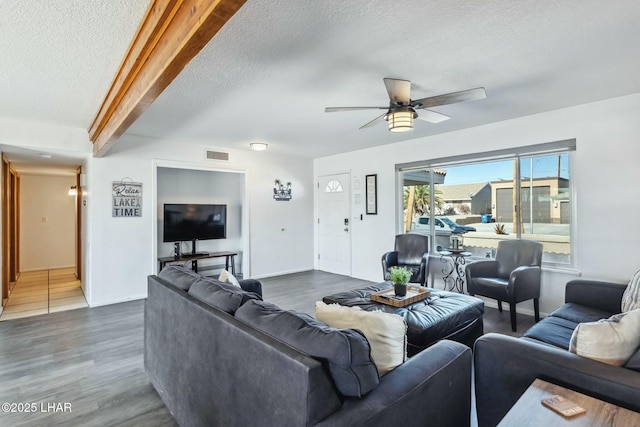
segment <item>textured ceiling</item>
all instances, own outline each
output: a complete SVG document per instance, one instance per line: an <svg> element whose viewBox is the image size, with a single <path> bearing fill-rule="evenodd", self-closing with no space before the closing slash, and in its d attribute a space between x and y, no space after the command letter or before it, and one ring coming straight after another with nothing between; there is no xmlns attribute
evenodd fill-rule
<svg viewBox="0 0 640 427"><path fill-rule="evenodd" d="M50 0L42 1L2 0L0 4L0 40L2 57L0 61L0 116L18 118L77 127L88 128L105 96L148 5L149 0Z"/></svg>
<svg viewBox="0 0 640 427"><path fill-rule="evenodd" d="M249 0L129 130L129 134L194 141L209 145L248 149L249 141L266 140L273 152L315 157L435 134L632 93L640 92L640 24L640 3L636 0L526 0L407 0L400 2L373 2L369 0ZM107 90L148 3L144 0L54 0L37 2L37 8L19 0L1 0L0 5L0 77L0 115L88 128ZM383 123L364 130L357 129L380 113L373 111L323 113L326 106L385 106L389 101L382 80L383 76L412 80L412 99L484 86L488 99L433 109L453 117L437 125L416 120L414 132L391 135Z"/></svg>
<svg viewBox="0 0 640 427"><path fill-rule="evenodd" d="M254 138L270 143L272 151L315 157L439 133L628 94L640 91L640 3L636 0L553 0L526 1L504 0L448 0L384 2L365 0L249 0L224 28L129 130L133 134L196 140L211 144L246 148ZM381 113L377 111L324 113L325 106L384 106L389 103L382 77L404 78L413 81L412 99L483 86L487 89L488 99L433 109L453 117L439 125L416 120L414 132L391 135L384 122L363 130L357 129Z"/></svg>
<svg viewBox="0 0 640 427"><path fill-rule="evenodd" d="M148 0L0 0L0 117L4 117L88 129L112 82L126 51L149 4ZM23 164L30 160L34 163L57 168L68 159L67 163L78 164L79 160L57 152L52 159L43 158L32 152L3 147L4 151L12 162Z"/></svg>

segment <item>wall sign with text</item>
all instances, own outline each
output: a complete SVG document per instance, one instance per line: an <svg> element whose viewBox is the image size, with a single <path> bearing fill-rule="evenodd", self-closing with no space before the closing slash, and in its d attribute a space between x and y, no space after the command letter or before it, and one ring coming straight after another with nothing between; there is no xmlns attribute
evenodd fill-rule
<svg viewBox="0 0 640 427"><path fill-rule="evenodd" d="M371 215L377 214L377 174L372 174L370 175L366 175L365 179L366 183L366 194L365 192L366 200L366 214Z"/></svg>
<svg viewBox="0 0 640 427"><path fill-rule="evenodd" d="M141 207L142 203L142 183L131 182L127 181L114 181L112 184L112 217L141 217L142 215Z"/></svg>

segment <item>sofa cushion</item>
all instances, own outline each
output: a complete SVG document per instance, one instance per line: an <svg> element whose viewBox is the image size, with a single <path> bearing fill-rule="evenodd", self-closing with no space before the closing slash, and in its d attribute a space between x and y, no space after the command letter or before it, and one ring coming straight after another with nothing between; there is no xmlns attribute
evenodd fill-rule
<svg viewBox="0 0 640 427"><path fill-rule="evenodd" d="M623 366L640 347L640 308L626 313L621 313L596 322L582 323L577 326L571 338L570 351L578 355L616 366Z"/></svg>
<svg viewBox="0 0 640 427"><path fill-rule="evenodd" d="M613 313L582 305L573 303L567 303L562 306L550 314L550 316L566 319L575 323L595 322L601 319L605 319L616 313Z"/></svg>
<svg viewBox="0 0 640 427"><path fill-rule="evenodd" d="M627 286L623 295L621 306L621 312L625 312L633 310L640 308L640 269L634 275Z"/></svg>
<svg viewBox="0 0 640 427"><path fill-rule="evenodd" d="M496 288L502 290L506 288L509 282L508 280L509 279L480 277L476 277L474 280L475 284L478 285L491 288Z"/></svg>
<svg viewBox="0 0 640 427"><path fill-rule="evenodd" d="M238 280L231 273L226 270L222 270L218 278L218 280L224 283L227 283L240 288L241 286Z"/></svg>
<svg viewBox="0 0 640 427"><path fill-rule="evenodd" d="M638 348L638 350L632 356L625 364L625 368L631 369L640 372L640 348Z"/></svg>
<svg viewBox="0 0 640 427"><path fill-rule="evenodd" d="M176 265L171 265L164 268L159 272L158 276L180 289L187 291L189 290L192 284L202 278L202 276L184 267Z"/></svg>
<svg viewBox="0 0 640 427"><path fill-rule="evenodd" d="M371 348L371 356L381 376L385 374L406 361L407 347L407 325L404 319L398 315L381 311L364 311L358 307L349 307L336 304L326 304L317 300L315 310L316 319L336 328L344 329L349 328L361 331L367 339Z"/></svg>
<svg viewBox="0 0 640 427"><path fill-rule="evenodd" d="M223 283L215 279L207 277L202 277L191 286L188 293L199 300L207 304L233 315L239 307L249 300L261 300L260 296L254 293L244 291L240 288L229 284Z"/></svg>
<svg viewBox="0 0 640 427"><path fill-rule="evenodd" d="M550 316L537 323L527 330L523 336L526 338L533 339L568 351L572 334L578 323L563 318L552 316Z"/></svg>
<svg viewBox="0 0 640 427"><path fill-rule="evenodd" d="M236 318L294 348L322 362L327 368L338 391L344 396L361 397L376 387L379 382L378 372L371 358L369 344L364 336L359 332L351 329L341 330L329 326L316 320L309 315L283 310L272 304L262 301L250 301L242 306L236 313Z"/></svg>

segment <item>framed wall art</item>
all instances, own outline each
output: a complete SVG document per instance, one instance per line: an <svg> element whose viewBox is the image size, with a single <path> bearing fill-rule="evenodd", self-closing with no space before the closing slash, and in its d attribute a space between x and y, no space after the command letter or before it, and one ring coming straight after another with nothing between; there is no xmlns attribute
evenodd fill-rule
<svg viewBox="0 0 640 427"><path fill-rule="evenodd" d="M366 200L366 215L377 215L377 174L371 174L366 176L366 194L365 192Z"/></svg>

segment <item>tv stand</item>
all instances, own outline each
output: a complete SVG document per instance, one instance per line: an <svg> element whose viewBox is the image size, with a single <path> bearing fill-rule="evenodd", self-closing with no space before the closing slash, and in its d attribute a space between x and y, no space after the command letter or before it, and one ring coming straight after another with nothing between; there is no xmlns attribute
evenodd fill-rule
<svg viewBox="0 0 640 427"><path fill-rule="evenodd" d="M235 252L222 251L224 252L201 252L194 255L190 253L185 253L178 257L173 256L167 257L162 257L158 258L159 264L159 272L163 269L166 264L185 262L191 261L192 268L197 274L198 268L197 261L201 259L206 259L224 257L225 259L225 269L235 276L235 256L239 254Z"/></svg>

